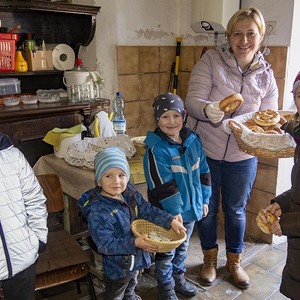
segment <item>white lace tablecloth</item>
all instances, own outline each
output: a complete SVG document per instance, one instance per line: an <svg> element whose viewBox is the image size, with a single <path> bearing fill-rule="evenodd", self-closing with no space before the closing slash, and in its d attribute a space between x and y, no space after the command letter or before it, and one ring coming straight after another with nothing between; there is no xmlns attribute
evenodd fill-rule
<svg viewBox="0 0 300 300"><path fill-rule="evenodd" d="M99 138L86 138L77 142L73 143L68 147L67 152L64 158L67 163L73 166L89 170L94 170L94 159L96 154L100 151L106 148L111 146L115 146L120 148L124 150L126 157L129 159L135 154L136 150L133 143L129 137L125 135L118 136L114 136Z"/></svg>

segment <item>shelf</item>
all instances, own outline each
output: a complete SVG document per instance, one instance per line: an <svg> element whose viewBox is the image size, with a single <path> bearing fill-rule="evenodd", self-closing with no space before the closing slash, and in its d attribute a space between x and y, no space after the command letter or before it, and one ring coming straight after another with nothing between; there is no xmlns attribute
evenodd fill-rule
<svg viewBox="0 0 300 300"><path fill-rule="evenodd" d="M101 8L97 6L89 6L47 1L0 1L0 19L3 27L10 29L21 24L21 28L17 34L20 40L24 40L28 33L33 34L36 39L44 40L46 44L67 44L72 47L77 57L80 46L86 46L91 42L94 37L96 25L96 17ZM21 87L22 93L33 93L40 89L52 89L65 88L63 81L63 71L52 70L54 71L4 72L0 72L0 78L9 77L7 78L15 77L21 80ZM17 44L21 44L18 40Z"/></svg>
<svg viewBox="0 0 300 300"><path fill-rule="evenodd" d="M90 6L70 4L58 2L38 1L0 1L0 18L2 22L2 26L11 29L17 25L21 25L21 32L34 34L36 38L44 40L46 44L54 44L65 43L71 46L75 52L79 45L86 46L90 43L94 36L96 25L96 18L97 14L100 10L100 7L96 6Z"/></svg>
<svg viewBox="0 0 300 300"><path fill-rule="evenodd" d="M20 24L21 28L17 33L19 39L16 46L21 45L21 41L27 38L27 34L31 33L37 39L44 40L46 44L67 44L72 47L77 57L80 46L88 46L94 37L96 26L96 17L101 7L68 4L59 2L41 1L0 1L0 18L2 27L11 29ZM10 136L15 146L19 148L32 166L41 156L53 152L53 147L42 141L47 132L55 127L62 128L68 128L82 122L87 128L85 133L89 134L90 117L103 108L109 107L109 99L100 99L102 100L90 103L74 103L67 101L62 101L58 103L32 105L28 106L21 104L15 107L6 107L0 104L0 131ZM21 93L34 93L39 89L51 89L66 88L63 83L63 71L54 70L48 71L8 72L0 72L0 78L6 77L10 78L15 77L21 81Z"/></svg>
<svg viewBox="0 0 300 300"><path fill-rule="evenodd" d="M0 105L0 113L1 117L0 120L0 124L4 124L17 121L20 122L26 120L33 120L37 118L47 118L51 116L55 116L64 115L72 113L77 113L86 109L97 109L106 110L110 103L109 99L102 98L96 101L90 102L89 101L76 103L71 102L67 99L62 99L61 101L53 103L39 103L31 105L23 105L21 102L18 106L7 107L4 105Z"/></svg>
<svg viewBox="0 0 300 300"><path fill-rule="evenodd" d="M0 72L0 77L16 77L33 76L45 76L62 75L63 73L63 71L55 70L47 70L43 71L36 71L18 72Z"/></svg>
<svg viewBox="0 0 300 300"><path fill-rule="evenodd" d="M45 71L38 71L16 72L0 72L0 78L18 78L21 82L21 93L35 93L39 89L57 89L61 88L66 89L65 85L63 84L63 80L64 72L57 70L49 70Z"/></svg>

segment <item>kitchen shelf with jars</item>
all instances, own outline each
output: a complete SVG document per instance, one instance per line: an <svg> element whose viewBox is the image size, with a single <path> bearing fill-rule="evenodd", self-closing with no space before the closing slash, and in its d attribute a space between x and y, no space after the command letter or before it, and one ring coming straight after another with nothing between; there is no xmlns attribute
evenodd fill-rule
<svg viewBox="0 0 300 300"><path fill-rule="evenodd" d="M96 18L101 7L95 6L76 5L68 3L43 1L0 1L0 21L1 19L0 33L13 33L17 36L16 51L24 41L28 40L28 35L39 43L41 48L41 42L52 45L65 44L70 46L74 51L76 57L80 46L87 46L92 40L94 36L96 27ZM0 78L15 77L22 79L22 92L34 92L36 88L57 88L64 87L62 81L64 73L60 70L49 70L40 72L39 71L21 72L0 72ZM0 52L6 50L0 48ZM37 79L32 78L37 76Z"/></svg>
<svg viewBox="0 0 300 300"><path fill-rule="evenodd" d="M68 45L74 52L75 57L77 57L80 46L87 46L93 39L96 27L96 17L101 7L70 4L71 3L43 1L0 1L0 54L6 51L6 55L0 55L0 80L12 80L20 82L21 93L30 94L42 89L43 90L66 88L63 82L64 71L55 69L23 72L14 71L11 64L11 55L21 46L32 47L31 40L40 41L39 47L50 44L56 45L63 44ZM0 103L0 131L10 136L15 146L21 150L32 166L43 155L53 152L53 148L42 141L47 132L55 127L62 128L71 127L81 122L88 125L91 121L91 117L100 110L109 110L110 100L101 98L94 101L71 102L67 98L62 101L51 103L39 103L31 105L25 105L21 102L15 106L7 106ZM12 45L11 40L15 40L14 48L9 48L6 44ZM5 34L10 37L8 43Z"/></svg>

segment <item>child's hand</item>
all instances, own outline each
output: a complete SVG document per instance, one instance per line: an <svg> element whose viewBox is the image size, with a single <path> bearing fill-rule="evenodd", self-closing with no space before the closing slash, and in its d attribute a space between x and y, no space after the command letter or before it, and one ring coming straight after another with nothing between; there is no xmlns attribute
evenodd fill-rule
<svg viewBox="0 0 300 300"><path fill-rule="evenodd" d="M179 235L180 234L180 230L182 230L186 231L186 229L181 222L179 222L176 218L172 220L171 225L172 229Z"/></svg>
<svg viewBox="0 0 300 300"><path fill-rule="evenodd" d="M203 204L203 217L202 215L203 218L206 217L209 211L209 207L208 204Z"/></svg>
<svg viewBox="0 0 300 300"><path fill-rule="evenodd" d="M145 234L141 236L136 238L135 241L135 245L136 247L144 250L148 252L157 252L158 250L158 246L153 245L146 242L145 238L149 237L147 236L149 235Z"/></svg>
<svg viewBox="0 0 300 300"><path fill-rule="evenodd" d="M270 212L272 214L278 216L276 217L280 217L282 215L282 211L279 204L276 202L274 202L274 203L266 207L266 210Z"/></svg>
<svg viewBox="0 0 300 300"><path fill-rule="evenodd" d="M278 218L282 215L282 211L279 204L276 202L273 203L265 208L265 210L276 216ZM279 236L283 235L282 234L282 230L279 221L281 220L279 219L278 219L272 223L271 226L271 232L276 235Z"/></svg>
<svg viewBox="0 0 300 300"><path fill-rule="evenodd" d="M183 223L182 215L180 214L176 216L175 215L175 219L181 223L182 225Z"/></svg>
<svg viewBox="0 0 300 300"><path fill-rule="evenodd" d="M275 221L271 224L271 229L272 233L278 236L281 236L282 235L282 231L279 221L279 219Z"/></svg>

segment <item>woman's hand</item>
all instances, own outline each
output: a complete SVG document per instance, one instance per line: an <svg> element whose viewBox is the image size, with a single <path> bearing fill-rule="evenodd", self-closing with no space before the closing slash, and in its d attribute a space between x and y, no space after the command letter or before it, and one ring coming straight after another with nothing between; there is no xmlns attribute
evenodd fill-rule
<svg viewBox="0 0 300 300"><path fill-rule="evenodd" d="M203 204L203 217L202 215L203 218L206 217L209 211L209 207L208 204Z"/></svg>
<svg viewBox="0 0 300 300"><path fill-rule="evenodd" d="M145 240L148 236L149 235L145 234L141 236L136 238L135 241L135 247L142 249L148 252L157 252L158 250L158 246L157 246L147 243L147 241Z"/></svg>
<svg viewBox="0 0 300 300"><path fill-rule="evenodd" d="M172 220L171 225L172 229L179 235L181 230L187 231L186 230L186 229L181 222L179 222L176 218Z"/></svg>
<svg viewBox="0 0 300 300"><path fill-rule="evenodd" d="M224 113L219 107L219 102L212 102L214 103L207 104L204 108L204 112L208 119L209 118L213 123L217 123L221 122L225 114Z"/></svg>

